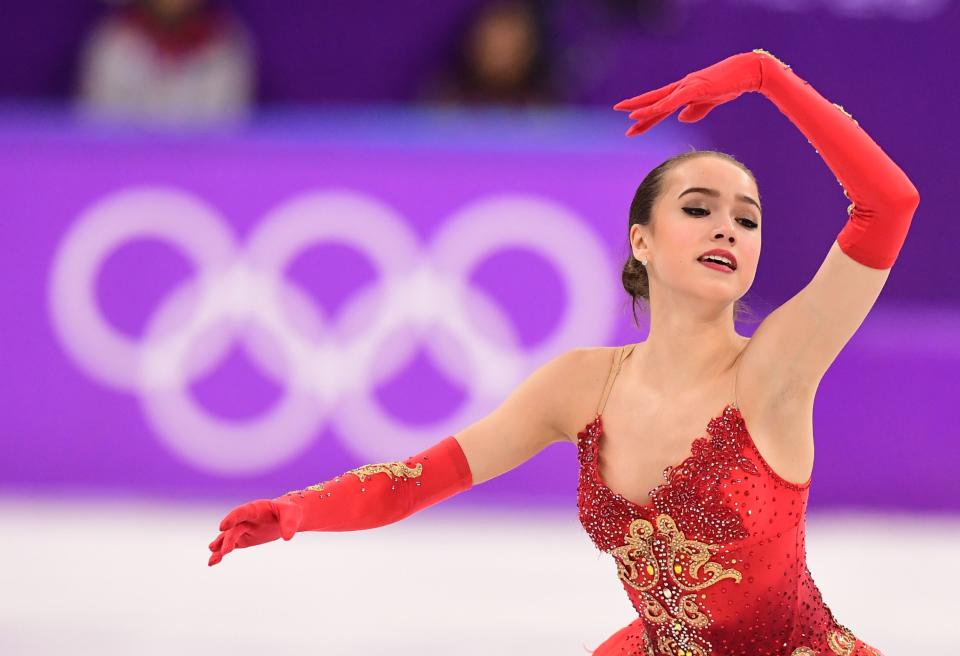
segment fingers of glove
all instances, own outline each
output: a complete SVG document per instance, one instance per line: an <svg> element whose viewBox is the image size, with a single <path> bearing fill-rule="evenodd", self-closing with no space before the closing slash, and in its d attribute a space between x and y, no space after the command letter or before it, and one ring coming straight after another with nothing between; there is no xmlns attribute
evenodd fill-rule
<svg viewBox="0 0 960 656"><path fill-rule="evenodd" d="M221 548L221 554L225 555L236 548L237 543L244 534L248 532L248 527L246 524L242 524L230 529L229 529L224 538L223 544Z"/></svg>
<svg viewBox="0 0 960 656"><path fill-rule="evenodd" d="M210 546L213 552L207 564L211 566L220 562L225 555L236 548L242 548L260 543L260 541L256 540L246 524L226 530ZM218 549L212 549L216 545Z"/></svg>
<svg viewBox="0 0 960 656"><path fill-rule="evenodd" d="M219 562L225 555L233 550L237 542L245 533L245 526L231 528L225 533L220 550L213 552L207 564L211 566Z"/></svg>
<svg viewBox="0 0 960 656"><path fill-rule="evenodd" d="M677 81L659 88L619 102L612 108L618 111L625 111L634 110L648 105L663 98L675 89L681 81Z"/></svg>
<svg viewBox="0 0 960 656"><path fill-rule="evenodd" d="M208 566L212 566L220 562L224 556L223 552L219 551L212 553L208 561Z"/></svg>
<svg viewBox="0 0 960 656"><path fill-rule="evenodd" d="M255 539L253 535L248 532L243 532L238 538L236 542L236 548L244 548L252 546L258 544L262 544L262 540Z"/></svg>
<svg viewBox="0 0 960 656"><path fill-rule="evenodd" d="M682 88L654 103L648 106L638 108L630 112L629 117L636 120L642 120L648 117L656 117L662 114L665 115L657 120L661 120L678 108L691 102L701 94L698 88L688 86ZM702 96L699 100L703 101Z"/></svg>
<svg viewBox="0 0 960 656"><path fill-rule="evenodd" d="M678 116L678 121L690 123L698 121L705 117L713 108L717 106L717 103L706 102L704 103L693 103L684 108Z"/></svg>
<svg viewBox="0 0 960 656"><path fill-rule="evenodd" d="M258 500L238 506L230 511L222 520L219 527L221 531L225 531L245 521L250 522L254 522L263 521L264 517L268 514L272 516L269 506L269 500Z"/></svg>
<svg viewBox="0 0 960 656"><path fill-rule="evenodd" d="M209 550L213 552L219 551L222 545L225 533L221 532L214 541L211 542L208 546Z"/></svg>
<svg viewBox="0 0 960 656"><path fill-rule="evenodd" d="M227 533L223 533L213 542L215 543L219 542L218 548L216 550L212 550L212 553L208 561L208 566L213 566L221 561L226 552L222 549L222 544ZM211 549L213 545L211 544Z"/></svg>
<svg viewBox="0 0 960 656"><path fill-rule="evenodd" d="M637 135L645 132L669 116L674 111L672 110L654 116L639 120L627 130L626 135L628 137Z"/></svg>

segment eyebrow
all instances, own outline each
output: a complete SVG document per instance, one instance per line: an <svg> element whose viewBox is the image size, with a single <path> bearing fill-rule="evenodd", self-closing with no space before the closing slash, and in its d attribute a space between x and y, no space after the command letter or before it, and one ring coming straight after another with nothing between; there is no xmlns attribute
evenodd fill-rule
<svg viewBox="0 0 960 656"><path fill-rule="evenodd" d="M681 193L678 197L678 199L686 194L696 192L703 193L714 197L718 197L721 195L719 191L710 188L694 187L693 188L689 188ZM757 209L762 211L762 209L757 201L750 197L742 194L736 194L737 199L754 205Z"/></svg>

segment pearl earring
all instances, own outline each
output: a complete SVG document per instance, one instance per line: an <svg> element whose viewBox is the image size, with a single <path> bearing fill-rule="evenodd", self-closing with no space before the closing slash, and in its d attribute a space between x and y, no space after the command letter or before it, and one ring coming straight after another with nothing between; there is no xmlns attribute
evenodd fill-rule
<svg viewBox="0 0 960 656"><path fill-rule="evenodd" d="M647 261L646 259L642 259L641 262L642 265L645 266L647 265Z"/></svg>

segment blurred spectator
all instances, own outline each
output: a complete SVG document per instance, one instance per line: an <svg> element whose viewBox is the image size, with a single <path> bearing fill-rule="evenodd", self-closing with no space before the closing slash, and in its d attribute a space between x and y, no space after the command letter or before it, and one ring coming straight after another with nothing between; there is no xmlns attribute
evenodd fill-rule
<svg viewBox="0 0 960 656"><path fill-rule="evenodd" d="M110 12L94 28L85 45L80 64L78 100L82 109L103 115L171 123L225 120L246 114L254 97L255 71L253 44L247 30L225 7L200 0L135 0L129 4Z"/></svg>
<svg viewBox="0 0 960 656"><path fill-rule="evenodd" d="M452 60L423 86L420 99L433 102L474 104L505 104L520 105L556 102L556 88L554 82L546 14L540 3L529 0L495 0L482 5L472 17L464 34L460 35Z"/></svg>

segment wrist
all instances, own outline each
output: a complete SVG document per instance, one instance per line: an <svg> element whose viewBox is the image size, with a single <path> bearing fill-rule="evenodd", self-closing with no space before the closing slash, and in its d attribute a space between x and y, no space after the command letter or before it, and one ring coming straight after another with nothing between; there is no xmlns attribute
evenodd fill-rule
<svg viewBox="0 0 960 656"><path fill-rule="evenodd" d="M790 66L765 49L754 49L752 52L757 54L760 68L760 82L756 90L766 96L769 96L776 91L777 83L783 80L788 71L792 70Z"/></svg>

